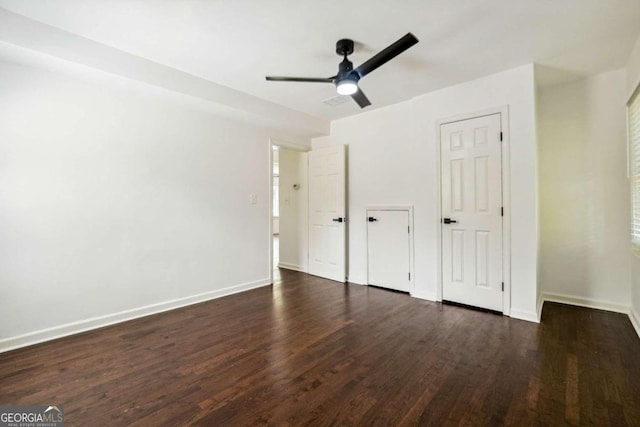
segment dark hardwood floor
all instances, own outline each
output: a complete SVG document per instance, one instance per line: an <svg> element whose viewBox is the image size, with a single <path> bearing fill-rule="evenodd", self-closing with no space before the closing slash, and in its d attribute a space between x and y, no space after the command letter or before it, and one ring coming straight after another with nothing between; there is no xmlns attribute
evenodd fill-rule
<svg viewBox="0 0 640 427"><path fill-rule="evenodd" d="M230 425L551 425L640 426L640 340L625 315L546 303L540 325L480 312L413 299L403 294L353 285L345 285L283 270L275 285L0 355L0 404L64 404L66 424L83 426Z"/></svg>

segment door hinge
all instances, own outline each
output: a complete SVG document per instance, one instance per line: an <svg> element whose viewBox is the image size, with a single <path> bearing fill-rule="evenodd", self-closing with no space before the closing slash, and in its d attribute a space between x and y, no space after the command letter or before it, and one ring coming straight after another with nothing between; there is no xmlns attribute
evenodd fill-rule
<svg viewBox="0 0 640 427"><path fill-rule="evenodd" d="M409 271L408 276L409 282L411 279L411 275Z"/></svg>
<svg viewBox="0 0 640 427"><path fill-rule="evenodd" d="M504 133L500 132L500 141L503 141L503 134Z"/></svg>
<svg viewBox="0 0 640 427"><path fill-rule="evenodd" d="M504 292L504 282L502 282L502 292Z"/></svg>
<svg viewBox="0 0 640 427"><path fill-rule="evenodd" d="M501 216L504 216L504 209L505 208L501 207Z"/></svg>
<svg viewBox="0 0 640 427"><path fill-rule="evenodd" d="M410 233L410 226L407 227L408 233Z"/></svg>

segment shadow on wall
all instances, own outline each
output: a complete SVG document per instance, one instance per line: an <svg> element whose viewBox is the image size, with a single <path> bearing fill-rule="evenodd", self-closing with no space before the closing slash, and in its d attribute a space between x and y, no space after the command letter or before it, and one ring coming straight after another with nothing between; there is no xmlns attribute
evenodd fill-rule
<svg viewBox="0 0 640 427"><path fill-rule="evenodd" d="M586 77L583 73L577 73L577 72L547 65L535 64L535 76L537 87L545 87L563 84L574 81L580 80Z"/></svg>

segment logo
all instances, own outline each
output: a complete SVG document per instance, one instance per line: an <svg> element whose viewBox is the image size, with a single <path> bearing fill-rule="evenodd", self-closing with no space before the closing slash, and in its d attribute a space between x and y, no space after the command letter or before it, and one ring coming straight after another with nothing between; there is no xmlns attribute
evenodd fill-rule
<svg viewBox="0 0 640 427"><path fill-rule="evenodd" d="M50 405L48 406L42 405L40 406L0 406L0 427L64 427L64 407L61 405Z"/></svg>

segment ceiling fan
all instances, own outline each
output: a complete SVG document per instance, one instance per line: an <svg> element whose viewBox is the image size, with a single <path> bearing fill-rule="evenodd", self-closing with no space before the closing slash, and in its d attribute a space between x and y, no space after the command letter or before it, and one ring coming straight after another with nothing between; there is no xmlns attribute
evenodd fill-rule
<svg viewBox="0 0 640 427"><path fill-rule="evenodd" d="M354 42L349 39L342 39L337 42L336 47L336 53L344 58L339 65L339 69L337 75L327 78L286 77L280 76L266 76L266 81L299 82L328 83L335 84L339 95L350 95L362 109L372 104L358 86L358 81L371 72L397 56L417 43L418 39L412 33L407 34L372 57L359 66L354 69L352 62L348 60L347 56L354 52Z"/></svg>

